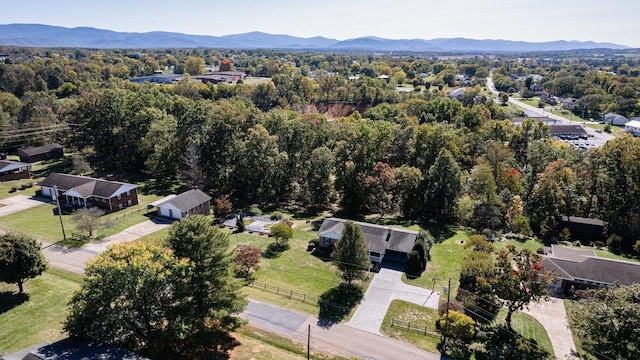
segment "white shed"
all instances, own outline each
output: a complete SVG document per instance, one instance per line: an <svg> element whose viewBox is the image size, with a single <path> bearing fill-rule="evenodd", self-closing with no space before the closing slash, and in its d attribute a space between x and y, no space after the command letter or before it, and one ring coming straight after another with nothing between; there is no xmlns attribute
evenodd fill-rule
<svg viewBox="0 0 640 360"><path fill-rule="evenodd" d="M631 120L625 124L625 132L633 134L635 136L640 136L640 121L636 120Z"/></svg>

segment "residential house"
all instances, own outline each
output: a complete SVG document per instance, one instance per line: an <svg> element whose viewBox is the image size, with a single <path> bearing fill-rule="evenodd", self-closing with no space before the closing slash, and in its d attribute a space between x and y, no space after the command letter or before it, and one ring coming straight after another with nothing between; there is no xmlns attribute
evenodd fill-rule
<svg viewBox="0 0 640 360"><path fill-rule="evenodd" d="M202 215L210 215L210 203L211 197L205 193L198 189L193 189L180 194L179 195L170 197L156 203L158 215L174 219L188 218L188 217L199 214Z"/></svg>
<svg viewBox="0 0 640 360"><path fill-rule="evenodd" d="M637 137L640 136L640 120L632 120L626 123L625 124L625 132L629 133Z"/></svg>
<svg viewBox="0 0 640 360"><path fill-rule="evenodd" d="M599 219L570 216L558 216L556 220L558 230L567 229L569 230L572 239L587 242L602 240L606 237L606 226L604 222Z"/></svg>
<svg viewBox="0 0 640 360"><path fill-rule="evenodd" d="M37 147L23 147L18 149L18 153L21 162L30 163L45 160L60 158L63 156L63 147L56 143Z"/></svg>
<svg viewBox="0 0 640 360"><path fill-rule="evenodd" d="M604 115L603 120L606 123L608 123L612 125L623 126L629 121L625 116L610 112Z"/></svg>
<svg viewBox="0 0 640 360"><path fill-rule="evenodd" d="M102 208L109 211L115 211L139 204L137 189L137 185L119 182L74 175L56 173L52 173L39 183L43 196L47 196L54 200L57 198L62 202L74 207L85 207L94 206Z"/></svg>
<svg viewBox="0 0 640 360"><path fill-rule="evenodd" d="M624 285L630 285L636 283L640 283L640 263L597 257L594 251L590 250L565 247L553 245L546 250L542 260L546 270L550 270L557 274L557 280L556 284L557 288L569 292L580 289L597 288L607 287L617 283Z"/></svg>
<svg viewBox="0 0 640 360"><path fill-rule="evenodd" d="M359 226L363 233L367 247L370 260L376 263L381 263L383 260L405 264L416 240L418 232L409 230L373 224L353 221ZM332 247L342 236L346 219L334 218L327 218L323 222L318 232L320 240L319 247Z"/></svg>
<svg viewBox="0 0 640 360"><path fill-rule="evenodd" d="M454 90L449 93L449 97L454 100L460 100L463 95L464 95L465 91L465 89L463 88L459 88L455 90Z"/></svg>
<svg viewBox="0 0 640 360"><path fill-rule="evenodd" d="M576 104L577 100L578 99L572 98L561 98L560 101L562 108L569 110L573 110Z"/></svg>
<svg viewBox="0 0 640 360"><path fill-rule="evenodd" d="M0 357L0 360L70 360L74 359L99 360L149 360L149 359L126 350L105 344L94 344L75 339L68 338L52 343L47 342Z"/></svg>
<svg viewBox="0 0 640 360"><path fill-rule="evenodd" d="M9 160L0 160L0 182L21 179L26 179L31 178L31 164L26 163L22 162L18 162Z"/></svg>

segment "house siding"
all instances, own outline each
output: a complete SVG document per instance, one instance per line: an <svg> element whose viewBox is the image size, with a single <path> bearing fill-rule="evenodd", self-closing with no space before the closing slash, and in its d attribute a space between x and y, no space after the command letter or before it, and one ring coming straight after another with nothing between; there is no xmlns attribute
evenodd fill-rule
<svg viewBox="0 0 640 360"><path fill-rule="evenodd" d="M137 188L133 188L135 189L130 190L130 195L127 196L126 192L120 194L121 198L119 200L117 195L109 199L110 204L108 203L106 204L108 209L111 211L116 211L120 209L120 204L124 208L137 205L139 203L138 199ZM100 202L96 202L96 206L102 206L97 204L105 204ZM128 202L131 201L131 204Z"/></svg>
<svg viewBox="0 0 640 360"><path fill-rule="evenodd" d="M21 162L31 163L44 160L60 158L63 156L63 148L62 147L58 148L52 149L51 150L37 154L29 155L23 151L19 149L18 153Z"/></svg>
<svg viewBox="0 0 640 360"><path fill-rule="evenodd" d="M24 171L10 172L6 172L0 173L0 182L4 181L8 181L31 178L30 173L29 171L23 170Z"/></svg>

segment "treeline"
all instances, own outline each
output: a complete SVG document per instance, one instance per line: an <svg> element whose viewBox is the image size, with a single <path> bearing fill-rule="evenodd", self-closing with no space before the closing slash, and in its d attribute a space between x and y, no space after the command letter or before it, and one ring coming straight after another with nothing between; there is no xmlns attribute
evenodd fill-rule
<svg viewBox="0 0 640 360"><path fill-rule="evenodd" d="M556 215L599 217L609 223L610 245L614 250L633 251L640 225L640 160L640 140L628 136L613 140L600 149L580 151L547 137L548 129L540 123L527 122L517 127L507 119L513 115L486 97L488 93L478 84L499 61L479 58L442 62L433 60L353 55L294 54L270 52L269 56L235 52L233 63L247 69L247 62L280 64L271 81L256 85L236 84L205 85L187 78L173 85L133 84L103 69L123 70L131 60L140 65L150 55L79 51L71 56L29 56L0 64L0 123L5 129L67 123L72 131L51 138L83 153L94 168L107 172L136 174L167 182L182 181L205 190L217 198L231 200L237 207L294 201L306 207L323 208L337 202L344 212L353 214L378 213L464 224L474 228L536 234L548 239L557 238ZM357 105L363 111L329 119L308 109L345 102ZM469 81L460 101L449 99L446 90L461 83L461 77ZM398 94L394 81L413 81L420 91ZM49 71L60 61L61 79L47 83ZM40 79L25 75L14 82L7 81L20 73L44 69ZM199 54L182 50L175 54L167 53L157 56L185 58ZM61 83L76 86L69 95L54 86ZM313 78L304 74L307 70L317 72ZM389 82L377 74L389 75Z"/></svg>

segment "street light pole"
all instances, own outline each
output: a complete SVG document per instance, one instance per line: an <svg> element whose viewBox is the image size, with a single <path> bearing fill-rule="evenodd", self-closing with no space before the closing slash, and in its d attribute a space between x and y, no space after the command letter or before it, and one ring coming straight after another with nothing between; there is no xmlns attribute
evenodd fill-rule
<svg viewBox="0 0 640 360"><path fill-rule="evenodd" d="M61 207L60 208L59 196L58 192L57 185L54 185L55 197L60 223L63 235L64 241L67 241L66 234L63 223Z"/></svg>

